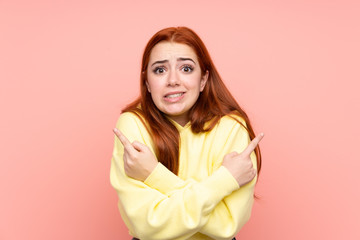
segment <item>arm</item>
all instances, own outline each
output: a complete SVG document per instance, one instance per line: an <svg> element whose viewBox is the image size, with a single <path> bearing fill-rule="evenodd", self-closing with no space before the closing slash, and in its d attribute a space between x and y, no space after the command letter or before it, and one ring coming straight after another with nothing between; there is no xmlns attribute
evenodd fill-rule
<svg viewBox="0 0 360 240"><path fill-rule="evenodd" d="M154 170L147 179L143 182L130 178L125 174L122 158L124 149L119 140L115 137L114 151L111 164L110 179L112 186L116 189L119 199L119 209L124 220L133 235L139 238L150 239L186 239L200 230L207 222L211 212L215 207L223 198L239 188L238 184L230 173L225 167L221 167L213 173L213 175L199 183L193 180L183 181L164 167L161 163L158 163ZM137 118L128 112L120 116L117 126L131 141L138 141L152 147L152 143L147 140L145 129Z"/></svg>
<svg viewBox="0 0 360 240"><path fill-rule="evenodd" d="M216 239L228 239L236 235L236 234L250 218L253 203L254 189L257 177L256 177L250 182L242 186L231 194L223 199L215 208L212 212L207 222L200 231L202 233ZM250 142L249 136L246 130L239 123L235 123L225 144L219 156L223 156L228 153L234 151L241 153L246 149ZM257 169L256 156L254 152L251 152L250 157L254 168ZM223 163L220 161L215 164L214 168L216 168ZM244 121L241 122L245 125Z"/></svg>
<svg viewBox="0 0 360 240"><path fill-rule="evenodd" d="M238 181L241 188L230 195L223 198L210 214L207 223L198 231L215 239L228 239L234 236L249 219L253 202L254 187L256 182L256 178L251 177L252 181L246 181L246 184L242 184L241 180L238 176L243 176L244 172L239 173L233 170L246 168L248 165L239 165L241 162L250 164L252 169L256 172L256 157L253 151L254 147L253 142L258 143L262 137L261 134L251 142L247 131L237 122L230 118L226 118L221 122L218 131L227 136L225 141L223 136L218 138L220 142L216 142L213 144L223 146L217 154L216 161L213 166L213 170L225 166L233 175ZM144 182L155 188L165 194L173 190L180 178L176 176L172 177L172 181L159 181L171 171L163 167L152 172L150 176ZM247 161L243 161L241 154L246 156ZM233 157L229 163L227 155ZM161 182L161 186L156 186L156 182ZM165 179L170 179L170 177L166 177ZM246 122L242 121L243 125Z"/></svg>

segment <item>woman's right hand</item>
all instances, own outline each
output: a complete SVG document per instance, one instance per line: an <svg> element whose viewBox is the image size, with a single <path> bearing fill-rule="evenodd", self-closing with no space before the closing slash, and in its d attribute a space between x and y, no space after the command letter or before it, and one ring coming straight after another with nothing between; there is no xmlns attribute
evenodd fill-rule
<svg viewBox="0 0 360 240"><path fill-rule="evenodd" d="M254 150L265 134L261 133L252 140L244 151L240 153L234 152L225 155L223 161L222 165L228 169L230 173L231 173L238 183L240 187L251 181L256 175L256 170L253 166L250 155Z"/></svg>
<svg viewBox="0 0 360 240"><path fill-rule="evenodd" d="M127 176L135 179L141 181L145 181L146 179L151 173L155 168L157 166L158 162L154 154L150 150L148 146L137 141L131 143L122 132L118 129L114 127L114 132L124 147L123 162L124 160L124 169Z"/></svg>

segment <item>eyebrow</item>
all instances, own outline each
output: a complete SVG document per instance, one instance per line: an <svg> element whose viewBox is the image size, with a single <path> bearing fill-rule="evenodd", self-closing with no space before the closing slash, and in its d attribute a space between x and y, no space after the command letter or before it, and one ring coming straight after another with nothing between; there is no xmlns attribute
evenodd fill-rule
<svg viewBox="0 0 360 240"><path fill-rule="evenodd" d="M181 57L176 60L178 61L184 61L189 60L192 61L196 66L196 63L190 58L183 58ZM169 60L162 60L154 62L151 66L152 66L158 63L162 63L169 62Z"/></svg>

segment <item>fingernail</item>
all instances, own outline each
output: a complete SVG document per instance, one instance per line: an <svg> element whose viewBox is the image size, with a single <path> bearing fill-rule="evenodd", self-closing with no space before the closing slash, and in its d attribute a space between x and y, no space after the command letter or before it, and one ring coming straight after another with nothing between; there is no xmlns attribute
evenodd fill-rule
<svg viewBox="0 0 360 240"><path fill-rule="evenodd" d="M115 127L113 130L113 131L118 133L118 131Z"/></svg>
<svg viewBox="0 0 360 240"><path fill-rule="evenodd" d="M260 134L263 138L264 134L264 133L260 133Z"/></svg>

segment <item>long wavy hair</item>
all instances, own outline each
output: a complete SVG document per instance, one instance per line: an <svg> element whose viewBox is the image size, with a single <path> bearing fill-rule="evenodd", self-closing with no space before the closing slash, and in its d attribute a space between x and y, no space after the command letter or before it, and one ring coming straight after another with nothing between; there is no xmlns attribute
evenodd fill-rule
<svg viewBox="0 0 360 240"><path fill-rule="evenodd" d="M209 71L209 76L204 89L200 94L198 99L189 112L192 132L197 133L210 131L224 115L235 114L244 119L246 126L238 121L247 131L252 140L255 136L254 131L247 115L239 105L226 87L214 65L212 60L204 44L197 34L192 30L186 27L170 27L161 30L152 37L147 44L144 51L142 60L140 80L140 95L137 99L121 111L126 112L131 112L137 115L144 123L152 137L155 147L155 153L159 161L170 170L174 173L178 175L179 165L179 146L180 140L178 130L156 106L153 101L146 85L147 79L147 70L151 51L156 44L162 41L166 41L186 44L194 50L197 56L200 66L202 75ZM257 170L259 175L261 167L261 154L259 146L256 146L255 152L257 159ZM211 122L206 128L204 126L206 122ZM145 120L148 124L143 121L143 117Z"/></svg>

